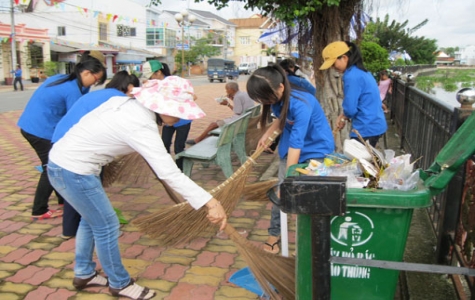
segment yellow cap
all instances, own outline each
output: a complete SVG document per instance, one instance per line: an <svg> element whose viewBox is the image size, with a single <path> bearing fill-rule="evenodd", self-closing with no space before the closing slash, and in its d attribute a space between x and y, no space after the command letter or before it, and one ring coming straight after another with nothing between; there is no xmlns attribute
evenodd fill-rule
<svg viewBox="0 0 475 300"><path fill-rule="evenodd" d="M338 57L348 52L350 49L346 43L341 41L337 41L339 42L335 42L331 43L324 48L322 54L324 61L324 62L319 69L324 70L329 68L334 64Z"/></svg>

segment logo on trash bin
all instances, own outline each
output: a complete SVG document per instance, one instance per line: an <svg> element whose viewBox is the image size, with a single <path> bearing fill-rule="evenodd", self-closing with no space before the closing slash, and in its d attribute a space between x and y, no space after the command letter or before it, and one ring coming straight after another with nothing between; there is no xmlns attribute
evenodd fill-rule
<svg viewBox="0 0 475 300"><path fill-rule="evenodd" d="M369 241L373 237L374 224L370 218L366 215L359 212L355 212L347 211L344 217L334 217L331 221L331 236L332 240L339 244L350 247L355 246L359 246L363 245Z"/></svg>

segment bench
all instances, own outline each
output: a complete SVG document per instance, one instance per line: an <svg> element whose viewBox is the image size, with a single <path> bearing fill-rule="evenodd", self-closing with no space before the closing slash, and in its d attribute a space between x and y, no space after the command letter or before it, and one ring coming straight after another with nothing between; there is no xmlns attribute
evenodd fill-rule
<svg viewBox="0 0 475 300"><path fill-rule="evenodd" d="M238 119L232 122L238 122L241 118L243 119L240 125L237 126L235 136L232 143L232 151L236 153L242 165L247 159L246 138L246 134L248 131L248 125L251 118L257 118L260 114L261 105L257 105L253 107L248 109L247 109L245 113ZM217 128L209 133L211 135L219 136L221 132L221 128Z"/></svg>
<svg viewBox="0 0 475 300"><path fill-rule="evenodd" d="M244 113L251 112L251 118L254 117L259 116L261 107L261 105L256 105L256 106L249 108ZM208 133L210 135L219 136L221 132L221 128L219 127L213 130Z"/></svg>
<svg viewBox="0 0 475 300"><path fill-rule="evenodd" d="M197 162L205 164L212 162L220 166L224 174L228 178L234 173L231 161L231 153L232 143L235 135L237 123L240 125L239 119L234 122L222 126L222 133L218 136L210 136L176 155L176 158L183 158L183 173L190 177L194 163Z"/></svg>

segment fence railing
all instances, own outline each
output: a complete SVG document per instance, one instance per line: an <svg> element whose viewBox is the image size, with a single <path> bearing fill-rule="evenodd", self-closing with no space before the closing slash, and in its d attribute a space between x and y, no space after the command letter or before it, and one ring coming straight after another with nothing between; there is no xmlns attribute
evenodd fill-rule
<svg viewBox="0 0 475 300"><path fill-rule="evenodd" d="M401 148L410 153L413 160L419 159L415 167L426 169L433 163L437 155L471 111L464 110L450 106L432 96L413 87L413 83L408 83L401 80L394 80L392 97L388 100L391 113L391 118L395 125L399 135ZM433 205L429 207L428 211L437 241L436 258L439 263L469 267L475 267L475 256L473 252L475 241L475 234L471 232L475 225L475 206L473 202L475 197L475 169L472 159L466 165L472 167L460 171L452 180L445 191L432 199ZM457 275L452 275L455 287L462 287L461 278ZM473 289L472 278L466 278L465 282Z"/></svg>

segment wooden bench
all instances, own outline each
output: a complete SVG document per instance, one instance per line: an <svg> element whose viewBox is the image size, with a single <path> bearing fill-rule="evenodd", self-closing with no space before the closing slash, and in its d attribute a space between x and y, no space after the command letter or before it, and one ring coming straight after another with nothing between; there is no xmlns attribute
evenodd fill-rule
<svg viewBox="0 0 475 300"><path fill-rule="evenodd" d="M205 164L213 162L220 166L225 176L229 177L234 173L231 162L231 152L232 144L236 130L236 126L241 122L233 122L228 124L223 125L221 134L218 136L211 136L188 148L176 155L176 158L183 158L183 173L190 177L194 163L197 162Z"/></svg>

